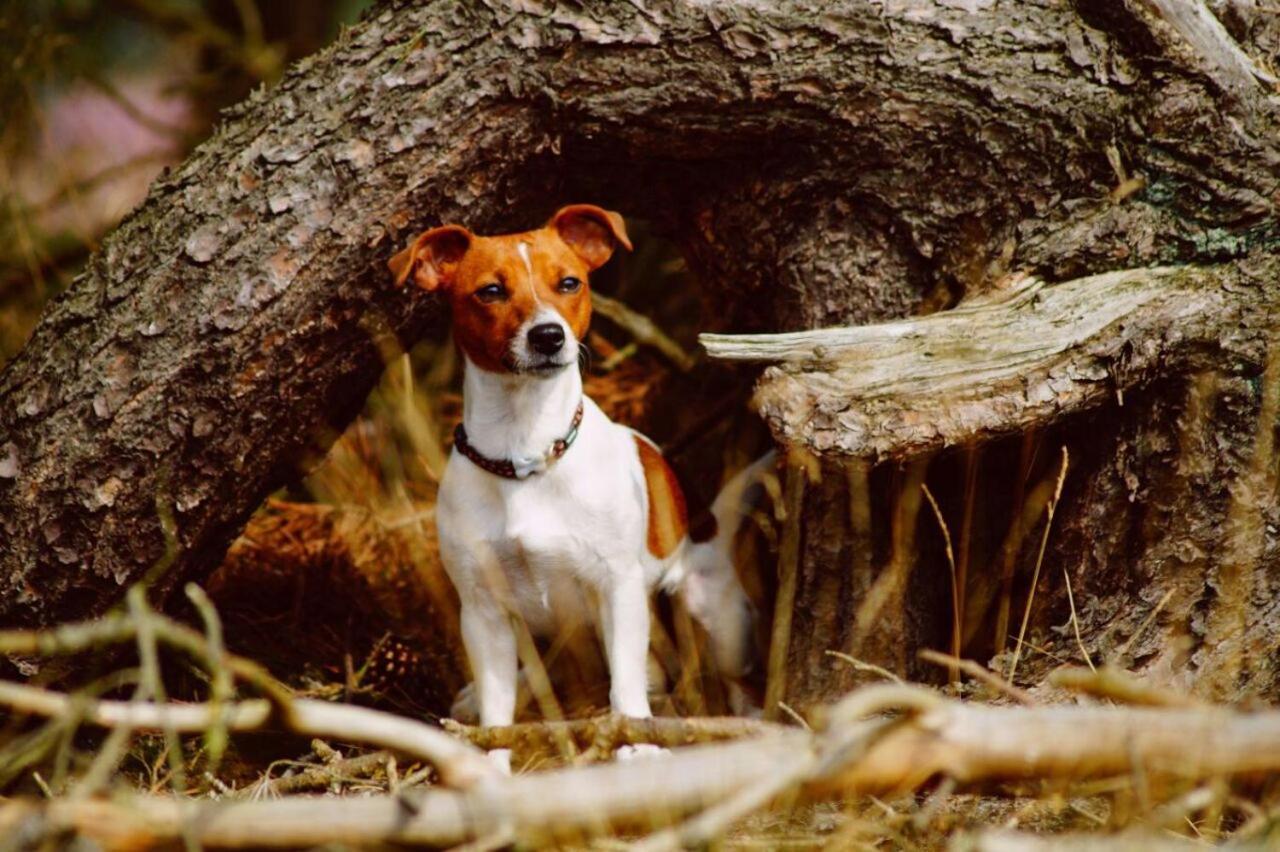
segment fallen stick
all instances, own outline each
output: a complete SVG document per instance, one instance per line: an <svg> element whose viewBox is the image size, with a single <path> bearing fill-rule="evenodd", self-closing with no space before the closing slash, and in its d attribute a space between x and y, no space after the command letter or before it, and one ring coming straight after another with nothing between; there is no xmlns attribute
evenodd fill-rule
<svg viewBox="0 0 1280 852"><path fill-rule="evenodd" d="M189 826L202 849L388 843L449 846L492 835L509 828L530 844L553 839L571 840L608 829L645 828L668 823L689 812L714 803L791 763L811 747L807 734L794 735L692 747L664 757L551 771L484 783L467 792L433 789L414 795L339 798L302 796L269 801L199 801L151 796L109 801L56 799L45 802L16 802L0 810L0 832L39 811L50 830L73 830L109 849L148 849L172 844Z"/></svg>
<svg viewBox="0 0 1280 852"><path fill-rule="evenodd" d="M962 787L998 781L1025 781L1043 779L1074 781L1126 775L1138 767L1149 775L1184 780L1280 771L1280 711L1238 713L1220 707L1202 709L1068 705L1024 707L974 705L948 700L918 718L887 733L861 760L825 778L814 779L810 791L834 794L853 792L890 793L911 791L935 776L954 778Z"/></svg>
<svg viewBox="0 0 1280 852"><path fill-rule="evenodd" d="M1103 666L1094 671L1075 667L1056 670L1049 675L1049 684L1071 691L1101 698L1109 698L1132 705L1175 707L1203 707L1208 706L1193 697L1149 683L1145 683L1126 672L1110 666Z"/></svg>
<svg viewBox="0 0 1280 852"><path fill-rule="evenodd" d="M648 317L634 310L621 301L593 291L592 298L593 310L613 322L629 334L638 343L653 348L665 357L682 372L689 372L696 363L696 358L687 352Z"/></svg>
<svg viewBox="0 0 1280 852"><path fill-rule="evenodd" d="M139 627L135 618L125 613L110 613L98 619L61 625L49 630L26 630L0 631L0 655L64 656L131 641L137 637ZM177 648L199 660L209 670L211 678L217 679L219 668L224 667L232 674L257 688L278 707L281 714L288 714L292 698L292 693L257 662L224 651L218 657L212 653L206 636L157 612L148 612L146 618L159 641Z"/></svg>
<svg viewBox="0 0 1280 852"><path fill-rule="evenodd" d="M997 829L958 836L948 848L957 852L1186 852L1205 849L1207 844L1200 840L1147 830L1123 831L1111 835L1080 833L1047 836L1025 831Z"/></svg>
<svg viewBox="0 0 1280 852"><path fill-rule="evenodd" d="M306 699L292 699L291 712L287 718L273 712L276 707L267 699L252 699L224 705L107 701L90 700L82 707L82 722L107 728L126 727L138 730L162 731L166 729L184 733L202 733L221 721L230 732L257 731L277 723L295 734L331 738L389 749L436 766L444 783L462 788L496 775L496 770L481 751L425 723L370 708ZM76 711L74 696L30 686L0 681L0 704L18 711L49 717L61 717Z"/></svg>
<svg viewBox="0 0 1280 852"><path fill-rule="evenodd" d="M711 741L727 740L766 735L789 730L784 727L748 718L732 717L682 718L660 717L644 719L607 715L599 717L567 721L522 723L500 727L483 727L463 724L449 719L443 720L442 725L446 731L464 739L480 749L537 749L554 752L566 736L570 737L581 747L586 748L603 741L611 745L650 744L670 748Z"/></svg>
<svg viewBox="0 0 1280 852"><path fill-rule="evenodd" d="M307 790L324 789L335 783L348 783L374 775L380 770L385 771L389 760L393 759L389 751L382 750L347 758L340 758L326 764L306 767L294 774L272 779L267 777L230 793L229 798L259 800Z"/></svg>
<svg viewBox="0 0 1280 852"><path fill-rule="evenodd" d="M1031 706L1037 703L1030 694L1005 680L995 673L975 661L961 658L928 649L922 649L917 655L921 660L963 672L975 680L1006 696L1024 705Z"/></svg>
<svg viewBox="0 0 1280 852"><path fill-rule="evenodd" d="M405 843L449 845L506 832L524 842L579 838L609 830L658 827L719 804L750 799L761 805L772 779L804 768L795 779L799 794L809 799L906 792L939 775L953 779L960 788L1002 781L1050 780L1064 782L1121 776L1140 769L1148 778L1195 779L1280 771L1280 711L1241 713L1223 709L1086 706L1002 707L964 704L915 687L879 686L857 691L828 712L829 727L813 733L791 728L757 738L680 748L661 758L555 770L513 778L492 779L466 790L432 790L369 798L295 798L269 802L204 801L149 797L120 801L16 801L0 812L0 828L38 812L51 828L75 830L109 848L145 848L174 843L186 829L205 848L302 846L323 843ZM865 716L903 709L911 711L891 723Z"/></svg>

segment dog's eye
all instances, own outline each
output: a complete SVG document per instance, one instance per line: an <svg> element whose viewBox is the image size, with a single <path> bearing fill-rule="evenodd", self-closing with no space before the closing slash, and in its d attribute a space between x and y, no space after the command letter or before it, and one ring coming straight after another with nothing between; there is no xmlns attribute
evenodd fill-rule
<svg viewBox="0 0 1280 852"><path fill-rule="evenodd" d="M563 278L558 284L557 287L558 292L567 294L576 292L581 288L582 282L576 278L571 276Z"/></svg>
<svg viewBox="0 0 1280 852"><path fill-rule="evenodd" d="M479 288L474 294L479 301L487 304L505 300L509 294L503 285L496 283L492 283Z"/></svg>

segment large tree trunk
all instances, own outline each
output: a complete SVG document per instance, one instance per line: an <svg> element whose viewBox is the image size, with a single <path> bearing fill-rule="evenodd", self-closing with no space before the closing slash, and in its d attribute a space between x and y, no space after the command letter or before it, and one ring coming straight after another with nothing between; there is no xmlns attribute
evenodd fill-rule
<svg viewBox="0 0 1280 852"><path fill-rule="evenodd" d="M112 235L0 379L0 624L37 624L101 611L156 565L160 590L208 571L257 504L350 419L381 369L380 340L391 333L407 345L437 321L436 303L390 287L383 263L414 229L454 219L481 231L533 226L563 201L590 199L648 219L681 242L715 309L706 323L717 330L772 331L901 317L987 291L1009 271L1027 270L1053 281L1147 264L1250 264L1258 299L1275 274L1278 142L1271 82L1249 55L1274 48L1279 21L1244 2L1222 3L1230 33L1198 2L1172 0L793 2L598 2L574 4L388 3L268 92L255 94ZM1241 493L1272 484L1270 438L1275 405L1227 363L1192 386L1169 377L1022 442L945 460L931 472L944 513L960 528L967 480L982 504L968 523L974 553L962 557L975 584L1009 585L995 551L1021 504L1071 429L1091 430L1070 474L1042 575L1050 587L1069 569L1085 635L1100 642L1135 629L1169 587L1159 627L1193 637L1182 659L1197 659L1196 638L1237 628L1201 627L1204 603L1229 587L1242 562L1275 550L1274 525L1224 550L1213 537ZM947 646L951 628L942 551L919 493L927 462L870 466L826 447L822 481L809 486L799 562L792 698L802 702L837 687L821 652L851 647L907 670L919 645ZM870 638L853 636L858 608L889 570L892 581ZM1061 585L1044 589L1036 624L1061 624ZM1193 460L1171 471L1171 447L1184 446ZM989 636L969 648L997 651L1004 643ZM982 505L988 484L1002 493Z"/></svg>

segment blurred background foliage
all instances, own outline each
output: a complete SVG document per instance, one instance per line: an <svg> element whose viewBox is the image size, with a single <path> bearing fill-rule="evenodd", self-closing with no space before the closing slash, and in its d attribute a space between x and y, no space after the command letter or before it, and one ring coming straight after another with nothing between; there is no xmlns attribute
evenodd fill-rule
<svg viewBox="0 0 1280 852"><path fill-rule="evenodd" d="M70 282L100 238L145 197L148 184L163 168L174 164L209 134L222 109L241 100L256 86L273 84L291 61L320 49L357 18L373 0L0 0L0 365L13 356L26 339L44 303Z"/></svg>

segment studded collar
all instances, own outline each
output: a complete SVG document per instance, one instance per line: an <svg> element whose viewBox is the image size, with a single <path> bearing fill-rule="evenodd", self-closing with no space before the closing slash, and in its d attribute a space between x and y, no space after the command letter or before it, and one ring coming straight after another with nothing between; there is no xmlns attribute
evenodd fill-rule
<svg viewBox="0 0 1280 852"><path fill-rule="evenodd" d="M457 450L481 468L492 474L510 479L522 480L534 474L543 473L570 448L577 438L584 413L584 406L581 400L577 406L569 428L565 435L553 442L547 450L539 456L515 459L492 459L482 454L469 443L464 425L460 422L456 427L454 433L454 445Z"/></svg>

